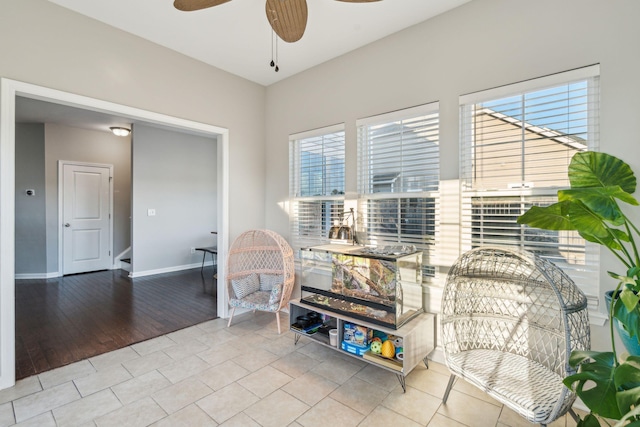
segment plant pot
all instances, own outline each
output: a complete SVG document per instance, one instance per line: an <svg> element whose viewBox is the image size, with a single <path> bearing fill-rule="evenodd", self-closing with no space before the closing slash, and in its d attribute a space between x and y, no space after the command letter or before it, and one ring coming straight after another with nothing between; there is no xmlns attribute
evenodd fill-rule
<svg viewBox="0 0 640 427"><path fill-rule="evenodd" d="M631 337L628 332L624 328L623 326L617 319L613 319L614 326L623 344L630 355L640 356L640 345L638 341L637 337ZM609 311L613 294L614 291L607 291L605 294L605 298L607 305L607 312Z"/></svg>

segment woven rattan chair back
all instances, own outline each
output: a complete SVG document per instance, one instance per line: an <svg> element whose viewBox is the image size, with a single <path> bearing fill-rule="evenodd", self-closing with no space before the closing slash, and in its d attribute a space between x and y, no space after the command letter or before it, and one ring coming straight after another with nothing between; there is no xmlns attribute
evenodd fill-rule
<svg viewBox="0 0 640 427"><path fill-rule="evenodd" d="M586 297L568 276L554 264L531 253L504 248L482 247L466 252L458 259L449 272L443 294L441 319L442 341L446 362L452 374L444 399L445 403L456 375L461 377L480 388L530 421L544 425L563 415L570 409L576 397L562 383L562 379L573 371L568 362L571 351L590 349L590 335Z"/></svg>
<svg viewBox="0 0 640 427"><path fill-rule="evenodd" d="M230 326L236 308L240 307L255 310L274 312L276 315L279 333L281 332L279 312L288 308L288 303L295 283L295 274L293 250L285 239L277 233L270 230L249 230L237 237L229 249L226 266L226 281L231 311L228 326ZM278 293L272 293L268 291L260 291L249 296L238 298L232 285L234 281L252 274L261 275L269 275L278 277L277 281L281 286ZM273 301L273 295L277 295L277 300Z"/></svg>

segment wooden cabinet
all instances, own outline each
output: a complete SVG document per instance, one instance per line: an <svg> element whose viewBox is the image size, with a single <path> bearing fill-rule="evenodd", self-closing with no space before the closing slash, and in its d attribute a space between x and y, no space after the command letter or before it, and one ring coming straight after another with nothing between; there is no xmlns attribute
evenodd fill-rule
<svg viewBox="0 0 640 427"><path fill-rule="evenodd" d="M404 390L406 391L405 378L418 363L423 362L428 367L427 355L434 349L434 327L435 315L430 313L422 313L398 329L387 328L332 311L319 308L305 303L299 300L290 301L290 330L295 333L295 344L303 335L318 343L392 372L396 374ZM381 334L393 336L402 339L403 360L383 358L368 351L361 355L353 353L358 351L346 344L343 350L344 327L347 323L365 327ZM310 313L317 313L321 315L314 318L321 319L302 329L297 322L298 316L308 316ZM330 345L329 329L337 329L337 342L335 346Z"/></svg>

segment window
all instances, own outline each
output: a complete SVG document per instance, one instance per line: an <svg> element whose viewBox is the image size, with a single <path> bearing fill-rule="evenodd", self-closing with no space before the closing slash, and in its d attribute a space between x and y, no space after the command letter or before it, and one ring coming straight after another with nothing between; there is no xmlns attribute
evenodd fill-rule
<svg viewBox="0 0 640 427"><path fill-rule="evenodd" d="M439 179L439 123L438 102L358 120L358 189L360 196L358 207L358 231L366 231L367 243L377 246L411 244L424 251L425 274L432 274L433 270L430 264L435 238L437 222Z"/></svg>
<svg viewBox="0 0 640 427"><path fill-rule="evenodd" d="M290 220L292 231L292 244L295 249L327 242L329 229L334 221L339 219L344 212L345 170L345 137L343 124L290 136L290 199L291 205Z"/></svg>
<svg viewBox="0 0 640 427"><path fill-rule="evenodd" d="M501 245L516 246L536 253L550 260L567 272L588 296L592 307L597 304L598 286L593 277L598 277L597 247L587 243L575 232L541 230L517 224L517 218L533 205L545 206L557 202L557 190L568 186L567 168L572 157L578 151L598 149L598 66L585 68L461 97L461 167L462 189L462 251L483 245Z"/></svg>

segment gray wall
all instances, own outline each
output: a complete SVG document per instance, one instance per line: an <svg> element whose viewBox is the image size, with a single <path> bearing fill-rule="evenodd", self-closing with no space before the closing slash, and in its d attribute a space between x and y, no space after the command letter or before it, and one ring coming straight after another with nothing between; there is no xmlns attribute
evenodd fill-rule
<svg viewBox="0 0 640 427"><path fill-rule="evenodd" d="M202 261L202 253L190 254L191 247L210 246L217 242L211 231L217 231L217 166L217 140L189 135L137 124L133 127L133 275L152 271L176 269ZM148 216L148 209L155 209L156 216Z"/></svg>
<svg viewBox="0 0 640 427"><path fill-rule="evenodd" d="M16 124L16 163L15 182L16 186L15 205L15 274L23 274L46 273L46 253L45 198L45 141L43 124ZM35 189L35 196L29 196L25 194L27 189Z"/></svg>
<svg viewBox="0 0 640 427"><path fill-rule="evenodd" d="M46 0L0 1L0 76L44 87L228 129L229 145L224 167L229 171L229 198L227 207L229 235L224 237L231 241L246 229L264 227L265 153L265 108L266 92L264 87L195 60L56 5ZM4 336L0 351L0 385L8 385L12 380L10 369L13 349L10 343L12 322L11 312L2 311L0 326ZM14 271L0 271L2 280L3 310L10 306L14 291L8 278ZM5 248L14 243L12 233L5 227L0 237ZM0 179L13 183L13 178L3 173Z"/></svg>
<svg viewBox="0 0 640 427"><path fill-rule="evenodd" d="M640 96L640 54L638 56L640 4L637 0L535 0L474 0L458 8L268 87L266 108L267 138L266 162L267 167L265 215L267 227L286 235L290 235L287 212L282 207L288 199L288 134L344 122L346 127L347 192L356 192L356 119L434 101L440 101L441 178L454 181L459 175L458 147L459 142L458 97L465 94L597 63L601 63L601 150L623 157L640 173L640 143L637 128L640 106L635 100ZM606 274L606 270L620 270L618 262L606 252L601 254L600 291L614 288L615 283ZM606 345L607 330L593 327L594 346ZM426 290L432 295L432 310L439 310L439 283Z"/></svg>
<svg viewBox="0 0 640 427"><path fill-rule="evenodd" d="M265 93L264 87L152 43L56 5L46 0L0 1L0 76L120 104L229 129L229 179L230 183L229 212L230 241L247 229L264 227L265 153L264 135Z"/></svg>
<svg viewBox="0 0 640 427"><path fill-rule="evenodd" d="M118 137L109 132L96 131L54 124L45 124L45 172L46 176L47 266L47 273L58 272L58 232L59 226L58 213L58 161L60 160L107 164L113 165L114 211L113 258L130 246L131 238L130 222L131 208L131 137Z"/></svg>

